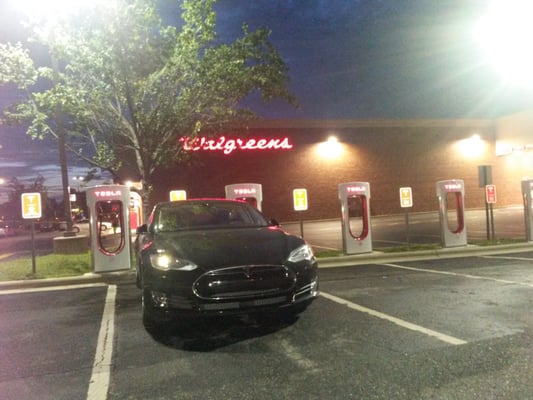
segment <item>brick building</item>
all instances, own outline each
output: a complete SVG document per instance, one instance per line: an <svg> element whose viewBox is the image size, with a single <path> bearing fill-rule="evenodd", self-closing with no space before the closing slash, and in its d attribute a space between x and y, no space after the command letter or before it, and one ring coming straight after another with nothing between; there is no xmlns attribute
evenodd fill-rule
<svg viewBox="0 0 533 400"><path fill-rule="evenodd" d="M239 183L260 183L263 190L262 208L265 213L282 221L295 221L301 216L293 210L292 190L296 188L307 188L309 208L302 216L308 220L338 218L340 214L338 195L338 183L361 181L370 183L372 215L401 213L399 187L412 187L413 197L412 212L436 211L438 207L436 196L436 181L461 178L465 183L465 208L484 208L484 189L479 187L478 166L490 164L498 195L496 207L521 204L520 180L533 174L531 155L528 151L531 114L525 113L496 120L267 120L254 122L245 133L224 132L214 141L183 142L193 155L193 164L171 168L160 172L161 179L155 184L154 201L168 201L170 190L186 190L188 198L201 197L224 197L225 185ZM338 143L326 141L332 136L337 137Z"/></svg>

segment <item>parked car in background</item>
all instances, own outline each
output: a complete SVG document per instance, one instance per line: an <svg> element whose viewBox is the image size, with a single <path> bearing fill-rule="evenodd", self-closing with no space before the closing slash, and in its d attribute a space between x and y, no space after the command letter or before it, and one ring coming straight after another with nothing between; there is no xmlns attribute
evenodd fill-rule
<svg viewBox="0 0 533 400"><path fill-rule="evenodd" d="M0 238L4 238L10 236L14 236L18 233L17 232L14 226L6 224L1 224L0 227Z"/></svg>
<svg viewBox="0 0 533 400"><path fill-rule="evenodd" d="M180 316L204 316L265 311L295 314L304 310L318 295L318 264L311 248L303 238L286 233L277 223L269 222L262 213L246 202L221 199L199 199L156 204L150 216L148 223L139 227L135 247L137 259L137 285L142 291L142 306L143 320L147 329L156 329L161 323Z"/></svg>
<svg viewBox="0 0 533 400"><path fill-rule="evenodd" d="M50 232L58 229L57 225L52 221L39 221L37 224L37 228L39 231L40 232Z"/></svg>
<svg viewBox="0 0 533 400"><path fill-rule="evenodd" d="M66 231L67 227L67 222L65 221L60 221L58 224L58 230L61 231ZM79 233L80 231L80 227L76 225L73 224L72 227L72 231L76 233Z"/></svg>
<svg viewBox="0 0 533 400"><path fill-rule="evenodd" d="M51 220L42 220L37 223L37 229L41 232L66 231L67 225L66 221L57 219ZM74 224L73 225L72 230L76 233L80 233L80 227Z"/></svg>

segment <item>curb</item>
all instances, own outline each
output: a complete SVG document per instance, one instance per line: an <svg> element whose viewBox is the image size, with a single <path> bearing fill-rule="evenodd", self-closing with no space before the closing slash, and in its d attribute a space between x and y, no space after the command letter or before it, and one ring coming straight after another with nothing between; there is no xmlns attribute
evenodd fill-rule
<svg viewBox="0 0 533 400"><path fill-rule="evenodd" d="M88 273L78 276L54 278L32 279L0 282L0 290L8 290L28 288L36 288L56 286L77 285L81 284L102 283L107 283L134 282L135 276L135 270L128 270L124 271L121 271L105 273Z"/></svg>
<svg viewBox="0 0 533 400"><path fill-rule="evenodd" d="M376 252L335 257L318 258L319 268L347 267L367 264L380 264L394 262L452 258L481 256L495 254L504 254L529 251L533 251L533 243L529 242L511 244L488 246L469 245L459 247L391 253ZM10 290L14 289L48 287L62 285L72 285L96 283L112 283L129 282L134 283L135 275L135 269L105 273L89 273L79 276L69 277L11 281L0 282L0 290Z"/></svg>
<svg viewBox="0 0 533 400"><path fill-rule="evenodd" d="M409 261L415 261L431 259L441 259L479 256L495 254L502 254L518 252L524 252L533 250L533 243L528 242L520 243L502 245L486 246L470 245L458 247L429 250L409 251L393 253L388 253L376 252L353 255L349 255L338 257L334 257L318 258L319 268L323 268L342 267L365 264L378 264L390 262Z"/></svg>

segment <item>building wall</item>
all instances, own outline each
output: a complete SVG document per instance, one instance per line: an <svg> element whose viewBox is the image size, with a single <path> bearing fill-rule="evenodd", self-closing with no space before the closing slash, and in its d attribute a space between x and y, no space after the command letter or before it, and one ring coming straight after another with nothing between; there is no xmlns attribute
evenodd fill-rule
<svg viewBox="0 0 533 400"><path fill-rule="evenodd" d="M496 138L496 155L509 155L513 153L532 151L533 149L533 110L526 111L506 116L495 120L495 128L497 133Z"/></svg>
<svg viewBox="0 0 533 400"><path fill-rule="evenodd" d="M437 211L436 181L462 178L465 182L465 204L467 208L484 208L484 189L479 187L478 165L492 166L493 183L497 185L498 199L497 206L521 204L520 180L525 171L523 166L517 168L509 158L495 156L495 132L492 120L266 120L250 126L247 134L253 137L289 137L294 145L292 150L235 151L228 155L217 152L194 152L192 165L166 169L160 173L160 179L156 182L154 201L168 200L170 190L185 189L188 197L224 197L224 185L238 183L261 183L263 190L263 212L282 221L297 221L301 215L307 220L337 218L340 214L338 195L338 183L360 181L371 183L371 211L373 215L394 214L403 212L400 206L399 188L405 186L412 187L414 204L410 212ZM337 158L326 158L318 154L318 147L331 135L337 136L343 153ZM300 214L293 211L292 192L296 188L307 188L310 209ZM475 133L479 139L471 139Z"/></svg>

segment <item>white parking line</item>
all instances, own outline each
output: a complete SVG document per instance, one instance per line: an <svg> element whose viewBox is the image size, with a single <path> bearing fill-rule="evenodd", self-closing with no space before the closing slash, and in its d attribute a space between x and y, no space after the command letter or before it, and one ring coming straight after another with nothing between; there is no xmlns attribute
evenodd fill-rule
<svg viewBox="0 0 533 400"><path fill-rule="evenodd" d="M409 267L396 264L379 264L381 265L388 266L394 268L416 271L432 273L452 276L468 278L470 279L485 280L499 283L508 284L520 285L522 286L533 287L533 284L531 283L494 278L475 275L454 272L429 269L421 268Z"/></svg>
<svg viewBox="0 0 533 400"><path fill-rule="evenodd" d="M486 255L488 256L481 256L484 258L504 259L512 260L527 261L533 261L533 259L531 258L524 257L506 256L490 256Z"/></svg>
<svg viewBox="0 0 533 400"><path fill-rule="evenodd" d="M352 309L368 314L372 316L386 320L404 328L412 330L435 338L449 344L458 345L466 344L467 342L461 339L450 336L424 327L405 321L369 308L356 304L349 301L327 293L320 292L321 296L338 303L347 306Z"/></svg>
<svg viewBox="0 0 533 400"><path fill-rule="evenodd" d="M337 251L340 249L338 248L337 248L325 246L313 244L312 247L315 248L323 249L328 250Z"/></svg>
<svg viewBox="0 0 533 400"><path fill-rule="evenodd" d="M312 371L313 372L319 372L319 366L311 360L305 357L299 352L297 348L290 343L288 339L283 339L276 345L281 347L283 351L283 354L298 365L300 368Z"/></svg>
<svg viewBox="0 0 533 400"><path fill-rule="evenodd" d="M114 333L114 322L116 295L117 289L116 285L110 285L103 283L94 283L90 284L83 284L32 288L0 290L0 295L19 294L51 291L68 290L101 287L107 287L107 291L103 313L98 338L97 345L93 367L87 395L87 400L105 400L108 394L110 378L110 373L112 361Z"/></svg>
<svg viewBox="0 0 533 400"><path fill-rule="evenodd" d="M104 283L93 283L91 284L65 285L63 286L53 286L32 288L14 289L10 289L0 290L0 295L18 294L27 293L44 292L49 291L70 290L83 288L104 287L108 285Z"/></svg>
<svg viewBox="0 0 533 400"><path fill-rule="evenodd" d="M109 285L107 291L104 309L101 322L96 351L91 378L89 385L87 396L87 400L105 400L108 394L113 351L114 329L115 304L116 298L116 285Z"/></svg>

